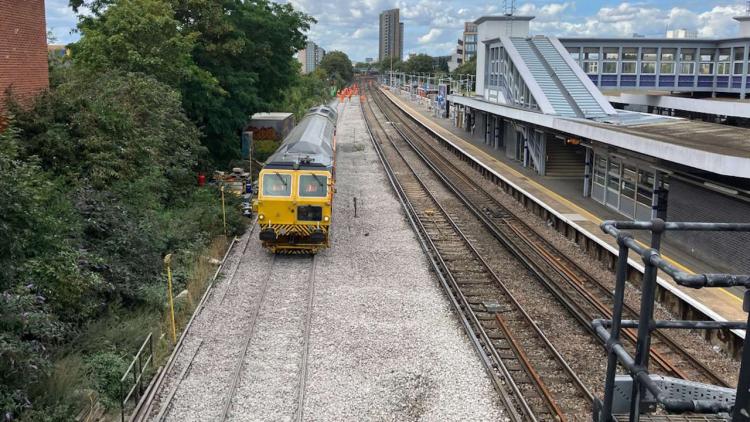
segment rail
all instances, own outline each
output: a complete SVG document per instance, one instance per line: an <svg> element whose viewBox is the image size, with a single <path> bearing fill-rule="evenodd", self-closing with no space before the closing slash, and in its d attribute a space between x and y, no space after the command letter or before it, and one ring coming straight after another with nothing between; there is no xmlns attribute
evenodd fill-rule
<svg viewBox="0 0 750 422"><path fill-rule="evenodd" d="M486 346L480 356L485 357L487 345L493 353L490 354L506 383L514 390L518 389L517 381L527 384L535 384L541 400L545 401L548 409L546 413L540 410L539 398L533 398L535 405L506 403L511 410L515 406L524 413L524 417L533 419L537 413L543 419L548 417L566 419L542 379L548 377L568 380L582 392L578 399L585 397L592 401L590 394L532 320L501 282L448 213L439 203L387 133L383 131L385 137L409 170L411 177L417 181L424 193L419 195L410 184L405 185L410 194L403 194L403 202L418 233L423 233L425 249L436 265L436 273L442 278L448 293L457 299L455 306L459 311L459 315L468 314L461 320L476 321L476 325L472 324L464 325L471 339L477 332L480 338L474 343ZM492 341L482 341L486 333L472 308L477 306L477 293L471 293L473 297L470 303L462 292L463 286L476 284L483 274L490 275L490 280L500 286L503 303L509 303L510 309L504 310L503 315L487 311L483 312L482 322L486 325L493 318L497 323L497 328L493 328L496 337L502 333L503 344L508 344L502 357L493 350L498 345ZM524 341L530 342L529 337L540 338L534 348L536 363L539 364L539 352L546 353L547 368L544 374L539 374L516 338L515 334L522 335L519 330L525 330ZM431 198L430 204L419 209L433 208L440 214L430 213L428 218L411 204L409 196ZM451 263L462 249L459 245L445 237L450 232L455 233L465 245L466 253L461 253L461 262L466 268L452 269ZM515 364L525 369L525 376L506 374L504 361L511 358L507 355L508 350L513 352ZM373 142L388 173L393 172L378 143ZM396 177L389 174L389 179L394 179L396 190L403 189ZM504 320L506 312L515 329L511 329ZM461 274L477 267L468 278ZM404 141L410 142L404 134L394 127ZM439 233L441 237L430 236L430 232ZM500 388L501 398L507 394ZM522 398L516 391L512 391L517 397ZM448 247L440 247L448 241ZM470 266L472 259L477 262Z"/></svg>
<svg viewBox="0 0 750 422"><path fill-rule="evenodd" d="M491 233L523 262L570 313L599 340L589 322L593 319L603 317L608 319L614 298L611 288L582 269L495 199L489 193L459 170L411 127L418 123L399 117L397 113L390 116L391 120L401 122L404 129L413 133L415 138L421 138L420 148L413 146L423 158L464 203L485 225ZM658 342L654 342L651 353L654 359L667 374L686 379L698 377L708 382L728 387L728 383L665 334L657 330L655 335ZM686 364L681 369L666 357L670 353L680 357ZM625 330L624 337L635 347L636 337L634 330ZM637 318L638 313L632 308L625 306L627 316Z"/></svg>

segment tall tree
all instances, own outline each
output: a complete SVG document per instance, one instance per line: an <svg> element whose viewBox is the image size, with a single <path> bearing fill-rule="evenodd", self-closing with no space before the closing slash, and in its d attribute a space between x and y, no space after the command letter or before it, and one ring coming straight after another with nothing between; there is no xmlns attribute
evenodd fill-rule
<svg viewBox="0 0 750 422"><path fill-rule="evenodd" d="M161 81L171 84L177 81L181 90L183 105L188 115L201 129L204 142L214 158L224 160L237 156L237 137L248 116L256 112L269 110L295 80L297 69L294 53L304 47L306 39L304 33L315 20L297 11L289 4L279 4L266 0L120 0L69 0L72 7L88 6L94 15L82 18L80 25L83 35L90 34L93 41L81 41L82 61L97 69L110 66L128 71L138 71L153 75ZM144 16L137 16L138 9L145 10Z"/></svg>
<svg viewBox="0 0 750 422"><path fill-rule="evenodd" d="M337 77L346 83L351 82L353 75L353 67L351 62L347 55L340 51L331 51L325 55L321 61L320 66L329 76Z"/></svg>
<svg viewBox="0 0 750 422"><path fill-rule="evenodd" d="M458 77L461 75L476 75L476 57L473 58L465 62L456 68L452 73L452 77Z"/></svg>
<svg viewBox="0 0 750 422"><path fill-rule="evenodd" d="M381 61L375 64L375 66L381 74L387 73L392 69L395 71L405 71L404 64L400 59L395 57L391 60L391 56L385 56Z"/></svg>
<svg viewBox="0 0 750 422"><path fill-rule="evenodd" d="M191 55L197 33L181 33L173 10L170 4L162 0L121 0L106 10L100 18L84 18L79 25L81 40L75 44L75 57L79 65L96 72L118 69L129 72L139 72L154 76L160 81L174 87L178 87L200 72Z"/></svg>
<svg viewBox="0 0 750 422"><path fill-rule="evenodd" d="M428 73L433 71L433 64L434 62L432 57L428 55L424 54L418 54L410 57L405 63L406 71L414 73Z"/></svg>

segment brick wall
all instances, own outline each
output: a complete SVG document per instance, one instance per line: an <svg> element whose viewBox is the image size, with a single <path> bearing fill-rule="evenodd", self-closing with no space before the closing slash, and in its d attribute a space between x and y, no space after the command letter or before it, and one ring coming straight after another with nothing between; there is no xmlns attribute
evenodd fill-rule
<svg viewBox="0 0 750 422"><path fill-rule="evenodd" d="M750 204L707 189L672 179L670 182L668 204L668 221L719 222L750 222ZM704 261L713 262L716 267L724 271L750 273L750 254L748 254L748 245L750 245L750 233L670 232L668 236L673 240L680 242L683 250Z"/></svg>
<svg viewBox="0 0 750 422"><path fill-rule="evenodd" d="M23 104L29 105L34 96L48 87L48 58L46 36L45 7L44 0L0 0L0 115L5 107L6 93L9 88L13 95Z"/></svg>

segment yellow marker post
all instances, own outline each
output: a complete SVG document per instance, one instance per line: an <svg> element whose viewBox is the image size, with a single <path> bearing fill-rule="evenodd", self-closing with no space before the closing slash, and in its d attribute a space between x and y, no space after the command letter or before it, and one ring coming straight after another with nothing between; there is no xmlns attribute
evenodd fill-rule
<svg viewBox="0 0 750 422"><path fill-rule="evenodd" d="M225 186L222 184L221 189L220 187L221 193L222 208L223 216L223 222L225 237L227 236L227 230L226 215L224 190Z"/></svg>
<svg viewBox="0 0 750 422"><path fill-rule="evenodd" d="M171 327L172 334L173 344L176 344L176 326L174 312L174 308L172 288L171 258L172 256L171 254L167 254L164 258L164 263L167 271L168 287L168 297L170 309Z"/></svg>

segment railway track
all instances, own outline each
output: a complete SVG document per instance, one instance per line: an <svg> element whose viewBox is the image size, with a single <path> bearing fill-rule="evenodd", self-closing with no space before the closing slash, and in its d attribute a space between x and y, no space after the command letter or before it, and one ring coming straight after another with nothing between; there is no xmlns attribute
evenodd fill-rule
<svg viewBox="0 0 750 422"><path fill-rule="evenodd" d="M368 102L363 111L373 125L369 127L375 147L391 182L408 212L409 217L420 236L422 244L483 363L512 420L568 420L568 415L575 414L583 402L591 403L592 395L493 270L475 246L473 241L461 228L457 218L440 205L435 195L445 195L447 192L432 192L422 178L430 177L425 168L415 168L420 159L410 150L402 137L390 135Z"/></svg>
<svg viewBox="0 0 750 422"><path fill-rule="evenodd" d="M226 421L229 417L232 410L233 399L235 395L240 382L249 346L254 336L259 314L263 305L266 295L276 259L276 255L274 254L271 261L267 275L264 278L263 283L259 297L255 304L252 314L251 320L244 336L243 346L234 367L232 378L229 389L226 394L223 403L222 411L219 420Z"/></svg>
<svg viewBox="0 0 750 422"><path fill-rule="evenodd" d="M192 354L187 365L183 369L179 375L176 383L164 399L157 401L156 395L162 384L166 375L172 368L175 363L177 354L181 351L184 344L184 340L190 333L196 317L204 310L207 303L215 292L214 284L229 254L237 241L238 238L234 238L213 277L209 285L182 333L168 361L144 402L140 403L132 417L132 420L139 421L147 419L157 404L162 404L155 420L162 421L168 412L177 389L192 366L192 363L205 342L201 340ZM257 223L253 221L247 234L239 257L233 266L226 287L222 293L218 304L223 305L228 292L234 284L237 272L244 256L246 255L249 243ZM216 318L216 313L211 318L212 324Z"/></svg>
<svg viewBox="0 0 750 422"><path fill-rule="evenodd" d="M598 318L611 318L613 295L610 287L589 274L501 204L490 194L461 171L436 149L434 139L416 122L396 108L379 90L374 90L372 97L409 146L477 218L481 220L485 227L531 271L570 313L576 319L593 334L590 325L591 320ZM725 386L730 385L662 331L655 331L651 346L651 361L664 375ZM623 338L634 346L636 337L635 330L629 329L623 331ZM637 313L633 308L625 306L623 319L637 319Z"/></svg>
<svg viewBox="0 0 750 422"><path fill-rule="evenodd" d="M236 354L226 388L222 394L220 413L216 416L215 420L225 421L234 419L238 412L235 408L237 404L236 399L238 392L243 385L243 379L247 377L248 351L253 343L261 315L261 311L264 307L270 290L277 260L276 255L272 255L266 272L259 287L258 297L253 303L249 318L242 323L245 328L241 336L241 341L239 349ZM300 354L299 372L295 408L294 420L301 421L303 417L305 394L307 380L309 348L314 294L315 294L315 277L316 261L314 256L309 258L310 265L307 277L306 293L305 297L306 309L303 319L303 335L302 350ZM161 399L159 413L152 419L160 422L170 418L174 398L181 386L203 346L220 340L218 332L209 338L200 341L175 381L166 397ZM242 254L233 268L227 281L228 285L219 300L219 307L223 305L224 299L238 293L230 288L236 284L237 270L247 250L248 242L244 242ZM209 325L214 327L218 313L214 313ZM143 416L147 417L148 413Z"/></svg>

